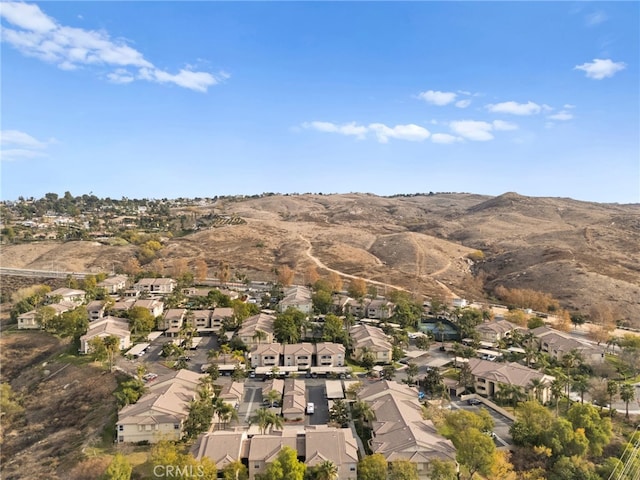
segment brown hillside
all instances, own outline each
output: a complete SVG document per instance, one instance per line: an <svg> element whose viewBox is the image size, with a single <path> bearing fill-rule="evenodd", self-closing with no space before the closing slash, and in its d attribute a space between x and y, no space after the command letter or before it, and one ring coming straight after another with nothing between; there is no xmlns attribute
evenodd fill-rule
<svg viewBox="0 0 640 480"><path fill-rule="evenodd" d="M209 266L209 275L214 276L221 262L227 262L236 271L256 280L274 280L273 268L286 264L295 270L297 282L303 282L305 270L314 263L320 265L319 272L327 274L330 268L342 273L408 289L426 295L447 294L446 286L456 295L477 298L479 293L470 273L485 272L489 289L497 284L542 290L560 298L565 306L588 312L590 306L602 302L611 303L618 309L620 319L640 323L640 205L599 204L560 198L536 198L507 193L497 197L468 194L441 194L387 198L366 194L271 196L247 199L222 199L201 212L241 216L247 224L220 227L169 241L160 254L168 261L174 258L204 258ZM2 265L45 269L53 260L67 263L69 270L95 269L114 261L116 266L132 254L134 248L102 247L90 242L60 244L9 246L2 251ZM485 261L472 266L465 256L478 248L485 253Z"/></svg>

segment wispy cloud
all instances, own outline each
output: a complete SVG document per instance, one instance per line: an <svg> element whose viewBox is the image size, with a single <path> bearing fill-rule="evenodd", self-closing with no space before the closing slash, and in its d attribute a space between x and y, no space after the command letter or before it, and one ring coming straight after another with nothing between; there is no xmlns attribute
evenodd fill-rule
<svg viewBox="0 0 640 480"><path fill-rule="evenodd" d="M593 62L588 62L574 67L574 69L586 72L586 76L593 79L600 80L611 77L620 71L626 69L626 64L623 62L614 62L609 59L594 59Z"/></svg>
<svg viewBox="0 0 640 480"><path fill-rule="evenodd" d="M562 110L557 113L552 115L550 115L546 118L553 120L562 121L566 121L570 120L574 118L573 114L571 113L566 110Z"/></svg>
<svg viewBox="0 0 640 480"><path fill-rule="evenodd" d="M585 24L590 27L598 25L609 19L605 12L601 11L596 11L585 16Z"/></svg>
<svg viewBox="0 0 640 480"><path fill-rule="evenodd" d="M380 143L388 143L389 138L410 141L422 141L426 139L431 135L429 131L423 127L413 124L401 125L397 125L392 128L380 123L369 124L369 129L374 132L377 138Z"/></svg>
<svg viewBox="0 0 640 480"><path fill-rule="evenodd" d="M364 139L368 131L367 126L357 125L355 122L339 125L329 122L317 121L307 122L302 124L302 127L306 129L313 129L321 132L330 133L337 133L348 136L354 136L360 139Z"/></svg>
<svg viewBox="0 0 640 480"><path fill-rule="evenodd" d="M525 116L540 113L546 106L542 106L530 101L526 103L518 103L514 101L508 101L506 102L486 105L486 108L493 113L502 113Z"/></svg>
<svg viewBox="0 0 640 480"><path fill-rule="evenodd" d="M438 106L445 106L454 103L455 106L459 108L467 108L471 103L471 99L464 99L456 100L461 95L472 96L471 92L463 91L459 90L458 92L446 92L429 90L427 91L421 92L416 96L420 99L430 104Z"/></svg>
<svg viewBox="0 0 640 480"><path fill-rule="evenodd" d="M494 121L490 123L485 121L467 120L460 121L452 121L449 125L452 131L459 136L472 141L489 141L494 139L493 131L505 131L518 129L517 125L512 123L499 120Z"/></svg>
<svg viewBox="0 0 640 480"><path fill-rule="evenodd" d="M353 136L359 139L364 139L368 133L373 133L380 143L388 143L389 139L395 139L409 141L422 141L426 139L431 135L429 131L423 127L414 124L398 125L391 127L381 123L372 123L367 126L363 125L359 125L353 122L342 124L336 124L329 122L317 121L303 123L301 128L314 130L327 133L336 133L348 136Z"/></svg>
<svg viewBox="0 0 640 480"><path fill-rule="evenodd" d="M439 144L450 144L462 141L462 138L452 135L444 133L436 133L431 136L431 142Z"/></svg>
<svg viewBox="0 0 640 480"><path fill-rule="evenodd" d="M449 104L456 100L457 94L453 92L444 92L440 91L428 90L429 91L422 92L418 94L418 98L419 98L427 102L427 103L439 106L444 106Z"/></svg>
<svg viewBox="0 0 640 480"><path fill-rule="evenodd" d="M53 19L45 14L37 5L18 2L2 2L1 17L13 27L2 26L2 41L10 44L25 55L30 56L55 65L64 70L74 70L79 68L100 66L113 69L105 75L108 80L117 83L129 83L135 80L145 80L158 83L170 83L192 90L204 92L229 76L221 72L216 74L195 71L190 67L180 69L178 73L172 74L157 67L147 60L142 53L131 47L124 40L111 38L107 32L84 29L60 25Z"/></svg>
<svg viewBox="0 0 640 480"><path fill-rule="evenodd" d="M41 141L26 133L16 130L4 130L0 132L0 159L3 161L9 161L27 158L47 157L45 150L49 144L54 142L54 140L45 141Z"/></svg>

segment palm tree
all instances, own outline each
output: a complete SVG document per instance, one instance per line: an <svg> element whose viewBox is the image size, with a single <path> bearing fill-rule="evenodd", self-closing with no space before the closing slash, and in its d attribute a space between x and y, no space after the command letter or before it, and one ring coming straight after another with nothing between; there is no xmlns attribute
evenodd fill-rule
<svg viewBox="0 0 640 480"><path fill-rule="evenodd" d="M280 399L282 395L280 391L274 390L270 390L267 394L267 398L270 402L270 406L274 406L275 401Z"/></svg>
<svg viewBox="0 0 640 480"><path fill-rule="evenodd" d="M224 359L224 363L227 364L228 360L228 356L231 352L231 348L228 344L224 344L220 347L220 351L222 354Z"/></svg>
<svg viewBox="0 0 640 480"><path fill-rule="evenodd" d="M566 375L569 380L571 377L571 369L579 365L582 361L582 356L578 350L573 349L562 357L562 362L567 369ZM566 387L566 394L568 397L571 383L572 382L568 381Z"/></svg>
<svg viewBox="0 0 640 480"><path fill-rule="evenodd" d="M574 392L580 393L581 403L584 403L584 395L590 388L590 382L588 377L584 375L581 375L576 377L573 381L572 388Z"/></svg>
<svg viewBox="0 0 640 480"><path fill-rule="evenodd" d="M231 352L231 357L232 361L234 361L238 364L243 363L241 362L245 360L245 355L244 351L240 350L233 350L235 351Z"/></svg>
<svg viewBox="0 0 640 480"><path fill-rule="evenodd" d="M314 468L314 480L338 480L338 467L334 463L329 460L325 460Z"/></svg>
<svg viewBox="0 0 640 480"><path fill-rule="evenodd" d="M367 403L361 400L358 400L352 404L352 418L357 421L360 426L360 430L361 430L366 421L367 423L375 418L374 412Z"/></svg>
<svg viewBox="0 0 640 480"><path fill-rule="evenodd" d="M533 393L533 398L535 398L538 402L542 403L541 398L541 393L544 388L545 384L540 378L534 378L530 381L529 386Z"/></svg>
<svg viewBox="0 0 640 480"><path fill-rule="evenodd" d="M238 417L236 409L228 403L224 402L224 403L218 411L217 413L220 421L221 421L224 429L226 429L227 424L232 420L238 420Z"/></svg>
<svg viewBox="0 0 640 480"><path fill-rule="evenodd" d="M255 412L249 419L249 425L258 424L261 434L264 434L269 423L269 417L274 414L265 408L258 408Z"/></svg>
<svg viewBox="0 0 640 480"><path fill-rule="evenodd" d="M561 378L555 378L551 383L551 396L555 399L556 405L556 418L558 415L559 400L564 390L564 380Z"/></svg>
<svg viewBox="0 0 640 480"><path fill-rule="evenodd" d="M635 388L633 384L627 383L623 383L620 388L620 395L621 399L625 402L626 406L626 413L625 418L629 420L629 403L635 399Z"/></svg>
<svg viewBox="0 0 640 480"><path fill-rule="evenodd" d="M254 342L256 339L259 345L262 341L267 340L268 335L267 334L267 333L261 330L256 330L252 338L253 338Z"/></svg>
<svg viewBox="0 0 640 480"><path fill-rule="evenodd" d="M273 412L268 412L271 414L268 418L267 426L275 429L282 430L284 427L284 423L283 418Z"/></svg>

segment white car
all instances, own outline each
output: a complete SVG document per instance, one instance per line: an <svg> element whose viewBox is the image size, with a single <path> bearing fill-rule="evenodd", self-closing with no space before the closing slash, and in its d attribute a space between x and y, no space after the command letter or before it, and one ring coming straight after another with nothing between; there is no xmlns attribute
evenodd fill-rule
<svg viewBox="0 0 640 480"><path fill-rule="evenodd" d="M309 414L310 415L314 413L315 407L314 403L310 402L307 405L306 410L307 414Z"/></svg>

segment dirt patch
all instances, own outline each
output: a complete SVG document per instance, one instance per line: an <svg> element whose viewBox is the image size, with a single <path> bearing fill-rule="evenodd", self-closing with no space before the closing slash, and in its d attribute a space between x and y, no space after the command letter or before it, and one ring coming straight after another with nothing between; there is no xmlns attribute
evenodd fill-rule
<svg viewBox="0 0 640 480"><path fill-rule="evenodd" d="M90 364L73 364L60 357L69 348L68 344L42 332L21 332L3 335L1 341L2 381L9 381L25 412L5 428L1 455L2 479L46 478L51 480L68 478L67 473L82 457L82 448L94 442L99 442L106 425L112 424L115 411L115 399L112 394L116 387L116 382L113 376Z"/></svg>

